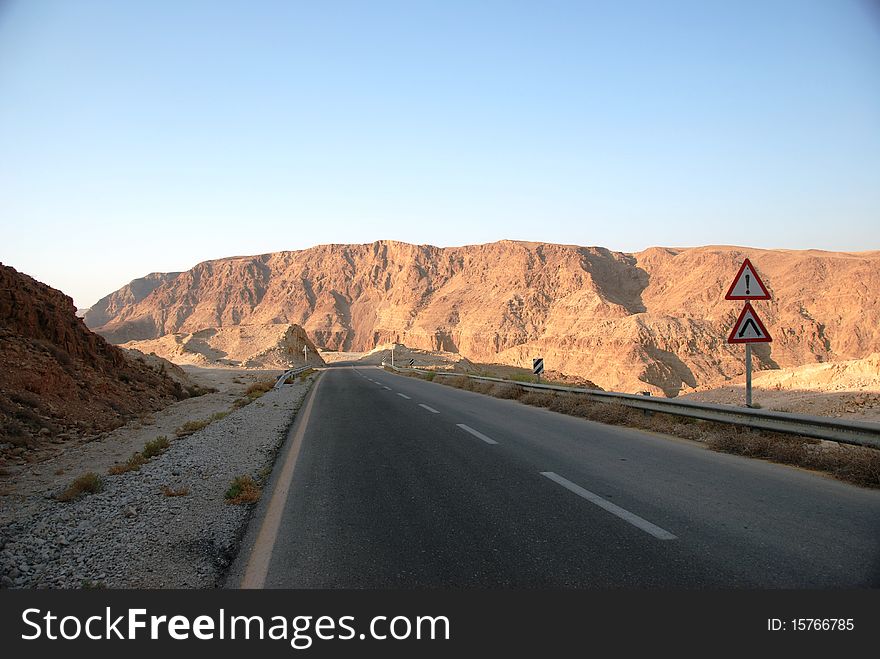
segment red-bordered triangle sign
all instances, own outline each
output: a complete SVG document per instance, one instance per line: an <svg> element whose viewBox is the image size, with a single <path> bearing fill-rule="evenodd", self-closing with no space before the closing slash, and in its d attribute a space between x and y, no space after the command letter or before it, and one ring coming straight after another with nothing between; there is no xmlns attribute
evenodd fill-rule
<svg viewBox="0 0 880 659"><path fill-rule="evenodd" d="M743 300L758 299L767 300L771 299L770 294L755 270L749 259L746 258L740 268L725 297L728 300Z"/></svg>
<svg viewBox="0 0 880 659"><path fill-rule="evenodd" d="M730 344L747 343L771 342L772 338L753 308L747 301L734 326L727 340Z"/></svg>

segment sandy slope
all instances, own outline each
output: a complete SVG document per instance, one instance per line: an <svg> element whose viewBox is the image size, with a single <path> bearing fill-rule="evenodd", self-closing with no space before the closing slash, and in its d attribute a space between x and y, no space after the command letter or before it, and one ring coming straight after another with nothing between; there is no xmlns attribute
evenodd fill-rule
<svg viewBox="0 0 880 659"><path fill-rule="evenodd" d="M753 401L767 409L815 415L842 417L880 422L880 353L875 353L866 358L837 362L811 364L799 367L756 372L753 378ZM744 377L684 396L686 400L735 404L744 404Z"/></svg>
<svg viewBox="0 0 880 659"><path fill-rule="evenodd" d="M290 324L264 324L260 325L243 325L206 329L191 333L170 334L150 340L128 342L122 347L139 350L144 353L154 353L174 363L208 367L280 368L284 369L305 364L319 366L324 363L316 347L299 326ZM304 346L307 350L307 360L303 353Z"/></svg>

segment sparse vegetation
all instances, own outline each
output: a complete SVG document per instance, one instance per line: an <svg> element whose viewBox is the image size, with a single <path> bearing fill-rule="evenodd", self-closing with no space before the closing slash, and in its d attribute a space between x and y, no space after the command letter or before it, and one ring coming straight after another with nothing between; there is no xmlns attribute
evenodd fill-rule
<svg viewBox="0 0 880 659"><path fill-rule="evenodd" d="M259 483L264 484L267 478L270 476L273 469L273 466L270 464L263 467L258 474L258 478L257 479Z"/></svg>
<svg viewBox="0 0 880 659"><path fill-rule="evenodd" d="M167 436L159 436L156 439L146 442L142 451L134 453L126 462L112 466L108 471L108 475L117 475L133 471L137 471L152 458L164 453L170 446Z"/></svg>
<svg viewBox="0 0 880 659"><path fill-rule="evenodd" d="M249 404L251 400L247 398L240 398L233 402L230 410L237 410Z"/></svg>
<svg viewBox="0 0 880 659"><path fill-rule="evenodd" d="M274 382L270 380L260 380L250 385L245 392L246 397L252 400L254 400L262 396L274 387Z"/></svg>
<svg viewBox="0 0 880 659"><path fill-rule="evenodd" d="M117 475L128 472L139 470L142 465L146 463L146 460L140 452L135 452L126 462L112 466L108 471L108 475Z"/></svg>
<svg viewBox="0 0 880 659"><path fill-rule="evenodd" d="M316 370L310 368L297 375L291 375L285 380L285 384L294 384L297 379L303 380L313 374Z"/></svg>
<svg viewBox="0 0 880 659"><path fill-rule="evenodd" d="M167 497L177 497L186 496L190 494L189 488L185 486L182 486L178 488L174 488L165 484L161 489L162 494Z"/></svg>
<svg viewBox="0 0 880 659"><path fill-rule="evenodd" d="M144 458L148 460L165 452L170 446L167 436L160 436L153 440L146 443L142 454Z"/></svg>
<svg viewBox="0 0 880 659"><path fill-rule="evenodd" d="M235 478L225 494L226 503L237 505L257 502L261 495L261 489L250 475L244 475Z"/></svg>
<svg viewBox="0 0 880 659"><path fill-rule="evenodd" d="M93 472L89 472L78 477L60 494L56 497L58 501L71 501L82 495L89 494L94 494L102 491L104 486L103 481L99 475Z"/></svg>
<svg viewBox="0 0 880 659"><path fill-rule="evenodd" d="M660 413L649 413L614 402L599 402L579 394L558 392L532 392L512 382L497 383L474 380L460 375L443 377L438 381L449 386L505 399L517 400L524 404L546 408L553 411L602 423L629 427L702 442L714 450L742 455L822 471L842 480L866 487L880 488L880 451L871 448L847 445L778 433Z"/></svg>
<svg viewBox="0 0 880 659"><path fill-rule="evenodd" d="M186 437L206 427L211 423L211 419L204 419L200 420L188 421L180 427L176 429L175 433L178 438Z"/></svg>

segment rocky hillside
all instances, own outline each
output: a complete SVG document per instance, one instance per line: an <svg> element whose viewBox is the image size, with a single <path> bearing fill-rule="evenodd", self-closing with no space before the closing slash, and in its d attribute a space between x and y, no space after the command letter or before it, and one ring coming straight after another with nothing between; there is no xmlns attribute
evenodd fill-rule
<svg viewBox="0 0 880 659"><path fill-rule="evenodd" d="M317 349L300 326L286 324L270 324L266 325L244 325L205 329L192 333L169 334L153 340L133 341L122 345L123 347L157 355L177 364L189 364L201 366L225 366L268 369L285 369L307 364L315 366L325 365ZM304 346L308 349L305 358L303 351Z"/></svg>
<svg viewBox="0 0 880 659"><path fill-rule="evenodd" d="M49 442L59 443L74 437L108 430L141 413L162 408L168 403L189 396L181 384L168 377L161 366L150 367L145 361L129 355L89 330L75 312L72 298L0 263L0 371L0 455L20 455Z"/></svg>
<svg viewBox="0 0 880 659"><path fill-rule="evenodd" d="M653 248L630 255L601 248L506 241L482 245L447 248L384 241L363 245L324 245L305 250L208 261L180 274L170 274L139 301L132 294L150 287L163 275L152 275L146 284L138 280L98 302L86 316L86 322L114 343L243 324L292 323L302 326L319 346L331 349L365 351L394 340L415 348L456 352L473 361L524 365L539 354L553 370L586 377L607 389L627 391L650 389L672 395L710 381L737 376L743 372L743 349L724 343L740 304L722 298L742 259L749 256L773 294L773 300L754 305L776 341L754 350L758 369L863 357L880 349L880 303L875 292L880 284L880 252L848 253L749 249L737 247Z"/></svg>

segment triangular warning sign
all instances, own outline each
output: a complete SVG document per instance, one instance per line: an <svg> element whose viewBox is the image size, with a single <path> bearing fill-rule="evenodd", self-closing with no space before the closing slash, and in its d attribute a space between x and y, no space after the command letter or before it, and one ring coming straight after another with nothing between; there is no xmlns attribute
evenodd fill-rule
<svg viewBox="0 0 880 659"><path fill-rule="evenodd" d="M742 300L759 299L768 300L772 298L748 258L746 258L724 298L728 300Z"/></svg>
<svg viewBox="0 0 880 659"><path fill-rule="evenodd" d="M726 342L733 344L742 343L772 342L772 339L762 322L749 302L746 303L733 328Z"/></svg>

